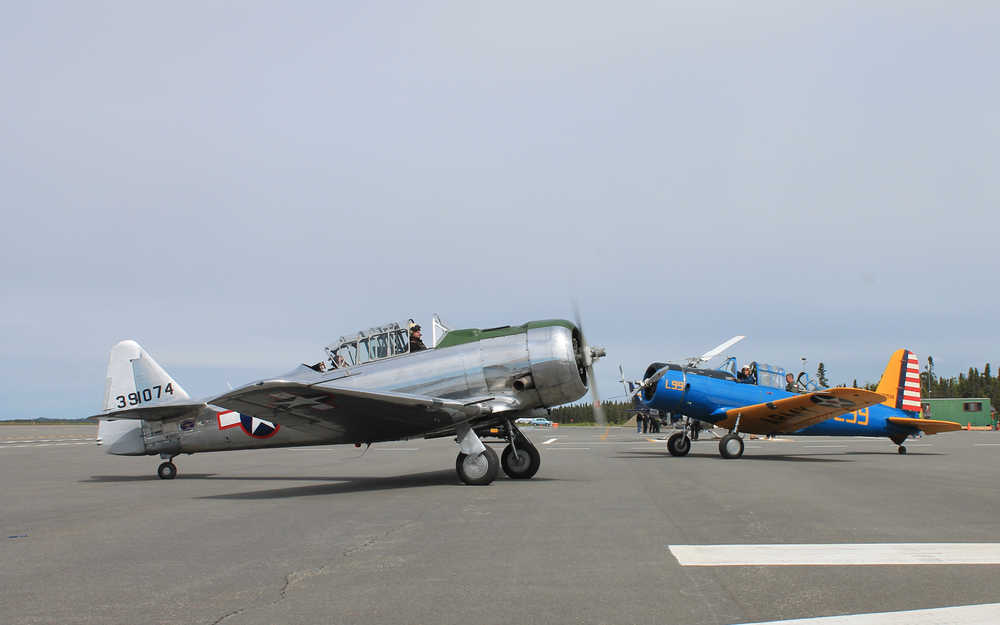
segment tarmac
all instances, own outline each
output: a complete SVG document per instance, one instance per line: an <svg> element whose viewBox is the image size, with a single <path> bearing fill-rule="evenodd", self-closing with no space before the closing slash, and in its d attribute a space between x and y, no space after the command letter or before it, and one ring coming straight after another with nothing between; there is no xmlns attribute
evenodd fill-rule
<svg viewBox="0 0 1000 625"><path fill-rule="evenodd" d="M488 487L461 486L454 469L457 446L448 439L405 441L362 449L346 446L210 453L177 457L178 477L170 481L156 478L157 457L115 457L95 446L96 425L82 426L0 426L0 623L203 624L348 623L377 624L583 623L728 625L863 614L836 623L883 623L873 613L933 610L934 623L995 623L1000 621L1000 432L956 432L910 440L904 457L889 440L787 436L774 440L747 440L744 458L725 461L705 434L687 457L670 457L663 440L625 428L563 427L526 430L543 455L537 477L523 482L500 477ZM959 606L987 614L981 621L947 609ZM922 623L915 612L892 623Z"/></svg>

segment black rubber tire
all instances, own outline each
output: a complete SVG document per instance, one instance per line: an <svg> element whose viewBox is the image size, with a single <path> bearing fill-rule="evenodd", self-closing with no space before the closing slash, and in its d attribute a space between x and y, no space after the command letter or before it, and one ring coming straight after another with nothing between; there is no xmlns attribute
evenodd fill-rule
<svg viewBox="0 0 1000 625"><path fill-rule="evenodd" d="M691 440L684 432L677 432L669 437L667 447L670 454L678 457L687 455L691 449Z"/></svg>
<svg viewBox="0 0 1000 625"><path fill-rule="evenodd" d="M489 485L496 477L501 467L495 451L487 445L484 452L475 457L471 457L463 453L459 453L456 462L456 470L461 481L468 485Z"/></svg>
<svg viewBox="0 0 1000 625"><path fill-rule="evenodd" d="M540 455L537 449L530 442L518 440L517 445L517 460L514 456L514 449L511 445L507 445L502 452L500 460L503 472L511 479L529 479L536 474L540 466Z"/></svg>
<svg viewBox="0 0 1000 625"><path fill-rule="evenodd" d="M744 445L742 438L735 434L730 433L726 435L720 440L719 447L719 451L722 458L729 459L739 458L743 455Z"/></svg>
<svg viewBox="0 0 1000 625"><path fill-rule="evenodd" d="M158 467L157 474L160 479L175 479L177 472L177 467L170 461L161 463Z"/></svg>
<svg viewBox="0 0 1000 625"><path fill-rule="evenodd" d="M898 448L898 454L902 455L906 455L907 454L907 450L905 446L900 445Z"/></svg>

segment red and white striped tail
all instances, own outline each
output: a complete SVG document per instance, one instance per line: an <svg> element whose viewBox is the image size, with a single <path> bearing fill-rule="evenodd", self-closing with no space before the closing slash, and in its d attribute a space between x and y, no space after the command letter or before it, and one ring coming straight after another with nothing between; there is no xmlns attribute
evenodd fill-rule
<svg viewBox="0 0 1000 625"><path fill-rule="evenodd" d="M910 411L915 411L919 412L921 409L921 398L919 361L913 352L907 350L903 366L903 376L902 393L899 408Z"/></svg>
<svg viewBox="0 0 1000 625"><path fill-rule="evenodd" d="M882 404L901 410L920 413L921 409L921 398L919 362L914 352L904 349L900 349L893 354L883 374L876 391L887 398Z"/></svg>

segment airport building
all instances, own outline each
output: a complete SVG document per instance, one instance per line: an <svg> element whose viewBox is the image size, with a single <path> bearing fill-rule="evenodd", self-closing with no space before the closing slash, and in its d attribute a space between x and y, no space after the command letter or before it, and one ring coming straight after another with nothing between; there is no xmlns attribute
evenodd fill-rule
<svg viewBox="0 0 1000 625"><path fill-rule="evenodd" d="M937 398L931 399L925 398L921 400L922 410L922 417L930 419L955 421L965 426L993 426L996 417L989 398Z"/></svg>

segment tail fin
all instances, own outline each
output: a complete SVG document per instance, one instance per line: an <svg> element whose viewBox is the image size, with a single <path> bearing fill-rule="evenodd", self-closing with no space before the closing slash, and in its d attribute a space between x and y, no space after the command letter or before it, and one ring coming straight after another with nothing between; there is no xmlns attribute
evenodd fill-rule
<svg viewBox="0 0 1000 625"><path fill-rule="evenodd" d="M139 344L131 340L118 342L111 350L108 367L103 408L105 411L118 410L129 408L152 407L190 399L184 389L165 372Z"/></svg>
<svg viewBox="0 0 1000 625"><path fill-rule="evenodd" d="M919 369L919 362L914 352L904 349L899 349L892 355L875 392L883 395L887 398L882 404L901 410L913 412L921 412L921 399Z"/></svg>

